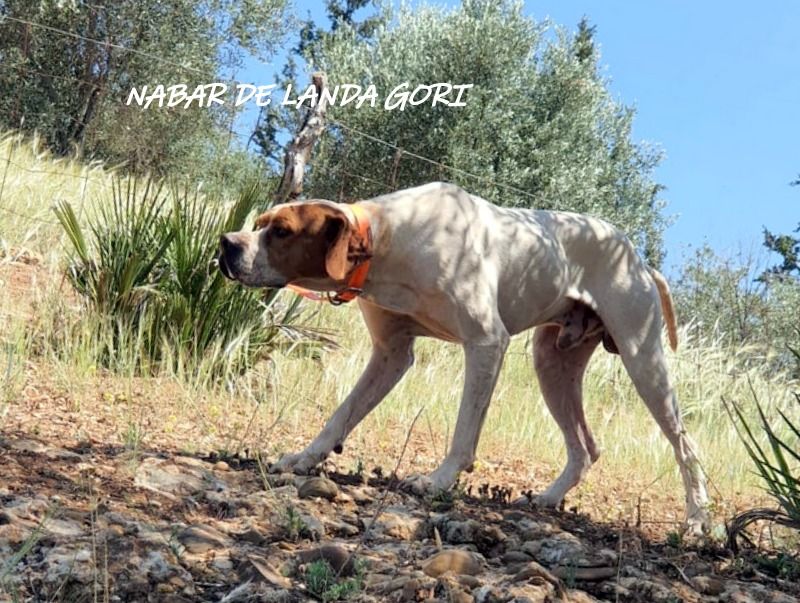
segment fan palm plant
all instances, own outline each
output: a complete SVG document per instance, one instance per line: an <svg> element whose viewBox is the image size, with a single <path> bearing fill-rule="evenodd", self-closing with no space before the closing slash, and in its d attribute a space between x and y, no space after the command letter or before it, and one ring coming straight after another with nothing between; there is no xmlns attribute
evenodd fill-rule
<svg viewBox="0 0 800 603"><path fill-rule="evenodd" d="M258 182L247 187L229 207L201 194L150 180L143 184L131 179L116 182L110 202L98 204L95 212L82 223L69 204L61 201L54 209L74 252L68 271L69 281L87 302L88 312L98 331L102 363L110 366L121 347L136 342L140 356L139 368L167 368L193 371L211 365L214 371L241 370L262 356L277 342L278 335L297 320L299 298L280 304L277 291L256 292L227 283L213 264L220 233L243 228L249 214L269 198L264 186Z"/></svg>

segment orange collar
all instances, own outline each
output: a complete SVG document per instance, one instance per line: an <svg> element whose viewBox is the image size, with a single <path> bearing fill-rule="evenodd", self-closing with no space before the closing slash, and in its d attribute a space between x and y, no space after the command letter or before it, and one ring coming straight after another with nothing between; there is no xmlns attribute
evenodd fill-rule
<svg viewBox="0 0 800 603"><path fill-rule="evenodd" d="M334 305L339 305L353 300L361 294L368 274L371 262L369 258L356 265L346 278L344 287L332 294L331 292L322 293L289 283L287 288L304 297L316 301L328 301ZM352 222L360 236L367 242L369 250L372 245L372 232L368 214L364 208L354 203L346 205L352 214Z"/></svg>

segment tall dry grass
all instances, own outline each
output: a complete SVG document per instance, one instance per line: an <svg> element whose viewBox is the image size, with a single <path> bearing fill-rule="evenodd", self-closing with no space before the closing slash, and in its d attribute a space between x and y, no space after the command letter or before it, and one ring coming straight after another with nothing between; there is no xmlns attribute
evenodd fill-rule
<svg viewBox="0 0 800 603"><path fill-rule="evenodd" d="M51 261L57 260L61 252L62 231L53 214L52 207L58 201L70 202L80 212L91 199L103 198L110 195L113 179L118 169L105 167L98 162L86 162L74 157L66 158L56 158L46 149L38 137L26 138L20 134L0 133L0 251L10 251L12 247L17 253L27 251L46 257Z"/></svg>

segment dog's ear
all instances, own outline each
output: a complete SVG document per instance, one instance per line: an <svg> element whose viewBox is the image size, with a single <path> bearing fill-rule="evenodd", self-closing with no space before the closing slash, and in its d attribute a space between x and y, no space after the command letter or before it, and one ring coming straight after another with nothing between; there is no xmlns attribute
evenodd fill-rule
<svg viewBox="0 0 800 603"><path fill-rule="evenodd" d="M327 215L322 233L328 246L325 262L326 273L334 282L344 280L349 270L349 252L351 233L352 228L348 219L343 214Z"/></svg>

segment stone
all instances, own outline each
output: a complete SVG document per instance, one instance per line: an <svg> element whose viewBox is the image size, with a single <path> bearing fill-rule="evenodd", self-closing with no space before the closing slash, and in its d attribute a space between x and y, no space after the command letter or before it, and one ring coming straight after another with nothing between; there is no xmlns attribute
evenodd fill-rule
<svg viewBox="0 0 800 603"><path fill-rule="evenodd" d="M161 494L171 499L194 494L208 488L213 488L217 485L209 475L197 467L189 466L184 463L179 464L156 458L145 458L138 467L134 479L135 485Z"/></svg>
<svg viewBox="0 0 800 603"><path fill-rule="evenodd" d="M458 574L476 575L483 571L483 565L477 555L471 552L459 549L448 549L435 554L424 563L422 568L424 573L435 578L449 571Z"/></svg>
<svg viewBox="0 0 800 603"><path fill-rule="evenodd" d="M554 589L552 585L548 583L542 584L528 584L509 588L508 593L510 597L509 603L545 603L553 600ZM562 596L561 600L564 600Z"/></svg>
<svg viewBox="0 0 800 603"><path fill-rule="evenodd" d="M328 500L333 500L338 496L339 492L338 486L332 481L323 477L312 477L305 480L298 488L298 496L305 499L312 498L322 498Z"/></svg>
<svg viewBox="0 0 800 603"><path fill-rule="evenodd" d="M538 579L539 582L544 581L549 583L556 587L560 587L560 581L555 575L535 561L531 561L520 571L512 577L512 582L516 583L518 582L529 581L533 579Z"/></svg>
<svg viewBox="0 0 800 603"><path fill-rule="evenodd" d="M92 579L95 567L92 561L92 554L90 549L77 549L64 545L59 545L48 550L44 557L43 566L47 568L44 577L44 582L53 585L59 585L67 578L87 585Z"/></svg>
<svg viewBox="0 0 800 603"><path fill-rule="evenodd" d="M195 525L186 528L178 534L178 540L185 548L187 552L195 554L202 554L214 550L228 549L232 544L231 539L216 529L206 525Z"/></svg>
<svg viewBox="0 0 800 603"><path fill-rule="evenodd" d="M53 460L80 460L82 456L76 453L57 447L51 446L37 440L21 438L23 439L15 439L4 442L5 446L10 449L19 452L41 455Z"/></svg>
<svg viewBox="0 0 800 603"><path fill-rule="evenodd" d="M466 521L449 521L444 525L443 541L453 544L467 544L475 542L476 534L480 528L480 524L474 520L468 520Z"/></svg>
<svg viewBox="0 0 800 603"><path fill-rule="evenodd" d="M560 566L551 569L552 574L564 580L593 581L602 581L614 577L617 573L617 568L613 567L591 567L569 566Z"/></svg>
<svg viewBox="0 0 800 603"><path fill-rule="evenodd" d="M501 592L496 586L490 585L485 585L472 592L476 603L501 603L504 599L504 598Z"/></svg>
<svg viewBox="0 0 800 603"><path fill-rule="evenodd" d="M421 531L424 520L418 517L416 517L407 510L400 507L388 507L384 512L380 514L373 525L373 529L389 537L406 541L411 540L417 537Z"/></svg>
<svg viewBox="0 0 800 603"><path fill-rule="evenodd" d="M690 579L693 587L702 594L717 596L721 594L725 589L725 583L721 580L712 576L699 575Z"/></svg>
<svg viewBox="0 0 800 603"><path fill-rule="evenodd" d="M287 589L291 587L291 581L287 578L283 576L271 565L267 559L258 555L252 554L247 557L253 567L264 581L269 584L283 589Z"/></svg>
<svg viewBox="0 0 800 603"><path fill-rule="evenodd" d="M220 571L225 572L229 571L233 569L233 562L231 558L229 553L226 553L215 555L211 561L211 566Z"/></svg>
<svg viewBox="0 0 800 603"><path fill-rule="evenodd" d="M578 561L586 557L587 553L586 548L582 541L571 533L565 532L560 532L544 539L538 541L537 549L535 553L531 550L536 560L543 564L548 566L563 565L578 565ZM528 551L523 544L523 550Z"/></svg>
<svg viewBox="0 0 800 603"><path fill-rule="evenodd" d="M322 559L328 562L333 570L339 575L346 576L352 575L355 568L355 557L346 549L340 545L328 544L312 549L298 552L298 556L302 563L310 563L314 561Z"/></svg>
<svg viewBox="0 0 800 603"><path fill-rule="evenodd" d="M307 537L316 540L322 539L326 534L324 523L316 515L309 513L299 513L299 517L303 527L301 536Z"/></svg>
<svg viewBox="0 0 800 603"><path fill-rule="evenodd" d="M363 486L361 487L357 487L350 489L350 495L354 502L359 505L364 505L372 503L375 499L376 494L374 488Z"/></svg>
<svg viewBox="0 0 800 603"><path fill-rule="evenodd" d="M410 578L405 583L401 591L394 594L398 595L394 600L405 603L409 603L428 600L433 594L434 583L418 578Z"/></svg>
<svg viewBox="0 0 800 603"><path fill-rule="evenodd" d="M324 525L325 534L330 534L344 538L351 537L358 535L360 532L359 528L349 523L333 518L323 517L322 521Z"/></svg>
<svg viewBox="0 0 800 603"><path fill-rule="evenodd" d="M502 555L501 559L504 564L509 565L521 563L527 563L532 560L532 556L527 553L523 551L511 550L513 551L508 551Z"/></svg>

